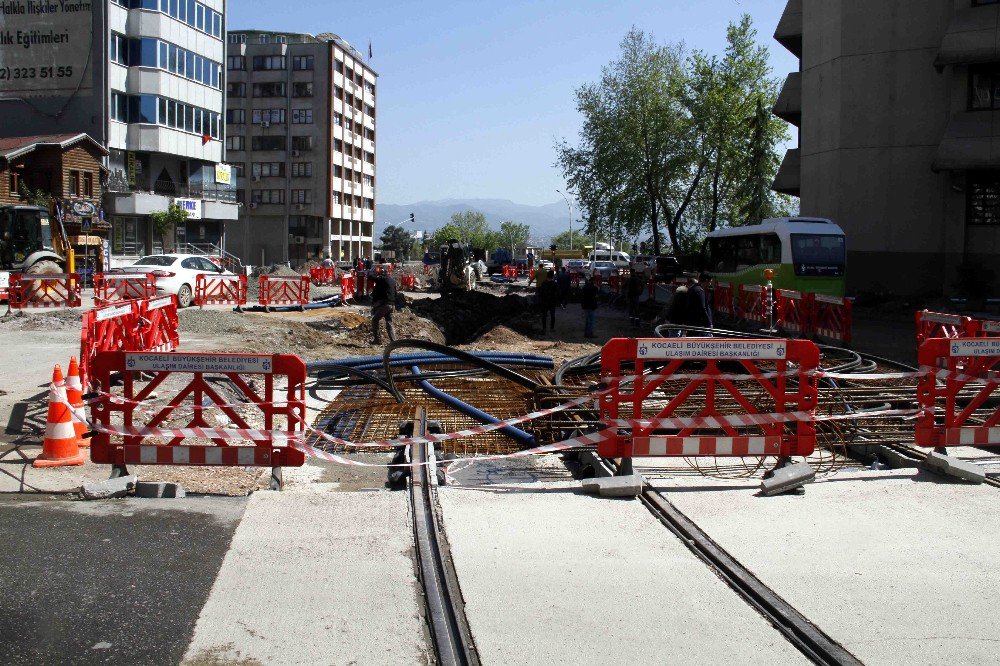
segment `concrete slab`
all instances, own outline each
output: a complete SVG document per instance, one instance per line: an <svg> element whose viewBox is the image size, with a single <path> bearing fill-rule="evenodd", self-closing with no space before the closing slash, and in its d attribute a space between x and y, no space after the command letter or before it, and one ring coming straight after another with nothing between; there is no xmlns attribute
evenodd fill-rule
<svg viewBox="0 0 1000 666"><path fill-rule="evenodd" d="M649 480L653 485L668 492L670 500L768 585L865 663L996 663L1000 630L994 618L1000 583L995 569L1000 553L1000 515L996 510L998 490L987 486L973 486L915 470L867 471L852 469L815 480L801 496L758 497L756 480L735 481L682 478Z"/></svg>
<svg viewBox="0 0 1000 666"><path fill-rule="evenodd" d="M438 488L444 519L473 634L484 664L679 663L807 663L804 657L701 562L638 502L624 502L584 495L566 473L558 474L559 460L554 456L530 463L483 462L472 466L476 476L459 474L461 485Z"/></svg>
<svg viewBox="0 0 1000 666"><path fill-rule="evenodd" d="M432 659L425 651L422 605L410 553L413 540L406 493L377 492L355 493L287 489L281 492L260 492L253 494L198 621L183 662L192 664L213 663L354 663L358 664L427 663Z"/></svg>

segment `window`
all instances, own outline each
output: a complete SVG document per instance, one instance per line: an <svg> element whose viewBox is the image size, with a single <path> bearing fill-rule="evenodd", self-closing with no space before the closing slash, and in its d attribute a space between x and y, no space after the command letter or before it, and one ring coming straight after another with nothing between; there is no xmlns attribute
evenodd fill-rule
<svg viewBox="0 0 1000 666"><path fill-rule="evenodd" d="M272 82L270 83L257 83L253 84L253 97L286 97L286 84L283 82Z"/></svg>
<svg viewBox="0 0 1000 666"><path fill-rule="evenodd" d="M370 175L364 174L363 177L363 182L365 186L370 187L374 187L374 177Z"/></svg>
<svg viewBox="0 0 1000 666"><path fill-rule="evenodd" d="M270 42L270 35L266 34L262 34L258 36L258 43L262 44L266 44Z"/></svg>
<svg viewBox="0 0 1000 666"><path fill-rule="evenodd" d="M376 94L375 93L375 86L373 83L367 82L363 85L365 85L365 90L372 95Z"/></svg>
<svg viewBox="0 0 1000 666"><path fill-rule="evenodd" d="M296 136L292 138L292 146L293 150L304 151L311 151L313 148L313 138L308 136Z"/></svg>
<svg viewBox="0 0 1000 666"><path fill-rule="evenodd" d="M1000 109L1000 66L994 65L974 65L969 67L969 101L968 106L970 110Z"/></svg>
<svg viewBox="0 0 1000 666"><path fill-rule="evenodd" d="M282 136L255 136L251 138L251 150L258 150L285 151L287 146L286 137Z"/></svg>
<svg viewBox="0 0 1000 666"><path fill-rule="evenodd" d="M12 171L9 175L8 185L10 194L15 197L19 196L20 188L21 181L20 174Z"/></svg>
<svg viewBox="0 0 1000 666"><path fill-rule="evenodd" d="M246 43L246 34L237 34L231 33L229 36L229 43L234 44L242 44Z"/></svg>
<svg viewBox="0 0 1000 666"><path fill-rule="evenodd" d="M311 177L313 174L312 163L306 162L292 163L292 177Z"/></svg>
<svg viewBox="0 0 1000 666"><path fill-rule="evenodd" d="M284 204L284 189L267 189L255 190L251 190L251 202L259 204Z"/></svg>
<svg viewBox="0 0 1000 666"><path fill-rule="evenodd" d="M342 196L340 192L333 191L332 195L333 203L337 205L340 205Z"/></svg>
<svg viewBox="0 0 1000 666"><path fill-rule="evenodd" d="M335 71L338 73L343 74L344 72L344 66L342 61L337 60L336 62L335 60Z"/></svg>
<svg viewBox="0 0 1000 666"><path fill-rule="evenodd" d="M313 82L294 82L292 85L292 97L313 97Z"/></svg>
<svg viewBox="0 0 1000 666"><path fill-rule="evenodd" d="M365 151L367 152L364 152L364 157L365 161L371 164L375 164L375 157L374 153Z"/></svg>
<svg viewBox="0 0 1000 666"><path fill-rule="evenodd" d="M373 106L365 104L365 109L364 109L366 114L373 117L375 114L375 109Z"/></svg>
<svg viewBox="0 0 1000 666"><path fill-rule="evenodd" d="M968 225L1000 225L1000 171L969 171L966 192L966 221Z"/></svg>
<svg viewBox="0 0 1000 666"><path fill-rule="evenodd" d="M303 189L291 190L291 202L297 204L307 204L311 203L311 190Z"/></svg>
<svg viewBox="0 0 1000 666"><path fill-rule="evenodd" d="M123 93L112 90L110 98L110 115L111 119L120 122L127 122L127 96Z"/></svg>
<svg viewBox="0 0 1000 666"><path fill-rule="evenodd" d="M790 235L791 249L795 275L800 276L811 276L838 277L843 276L846 258L845 239L844 235L816 234L794 234Z"/></svg>
<svg viewBox="0 0 1000 666"><path fill-rule="evenodd" d="M345 78L349 81L353 81L354 74L353 69L347 68L345 72Z"/></svg>
<svg viewBox="0 0 1000 666"><path fill-rule="evenodd" d="M83 172L83 196L87 198L93 198L94 194L93 181L93 174L90 172Z"/></svg>
<svg viewBox="0 0 1000 666"><path fill-rule="evenodd" d="M226 90L227 96L237 98L242 98L246 97L246 83L242 82L231 82L227 83Z"/></svg>
<svg viewBox="0 0 1000 666"><path fill-rule="evenodd" d="M227 70L232 71L241 71L246 69L245 64L245 56L227 56Z"/></svg>
<svg viewBox="0 0 1000 666"><path fill-rule="evenodd" d="M333 116L334 125L338 126L342 126L343 122L343 118L342 114L336 113L334 113Z"/></svg>
<svg viewBox="0 0 1000 666"><path fill-rule="evenodd" d="M80 172L76 170L69 170L68 189L67 194L71 196L80 196L81 190Z"/></svg>
<svg viewBox="0 0 1000 666"><path fill-rule="evenodd" d="M228 136L226 139L226 150L241 151L245 150L245 138L242 136Z"/></svg>
<svg viewBox="0 0 1000 666"><path fill-rule="evenodd" d="M284 70L286 67L286 61L285 56L253 56L253 71L280 70Z"/></svg>
<svg viewBox="0 0 1000 666"><path fill-rule="evenodd" d="M278 43L282 44L287 43L287 37L284 35L279 35L275 36L275 42Z"/></svg>
<svg viewBox="0 0 1000 666"><path fill-rule="evenodd" d="M334 86L334 97L337 99L342 99L343 95L344 92L342 88L338 86Z"/></svg>
<svg viewBox="0 0 1000 666"><path fill-rule="evenodd" d="M369 210L374 210L374 200L371 198L364 198L364 207Z"/></svg>
<svg viewBox="0 0 1000 666"><path fill-rule="evenodd" d="M128 44L127 40L123 35L113 32L109 41L109 57L112 62L124 65L128 65Z"/></svg>
<svg viewBox="0 0 1000 666"><path fill-rule="evenodd" d="M285 109L254 109L252 112L252 124L275 123L286 123Z"/></svg>
<svg viewBox="0 0 1000 666"><path fill-rule="evenodd" d="M333 143L334 143L334 150L337 152L343 153L343 141L339 139L335 139Z"/></svg>
<svg viewBox="0 0 1000 666"><path fill-rule="evenodd" d="M229 124L245 124L245 110L241 109L228 109L226 112L226 122Z"/></svg>
<svg viewBox="0 0 1000 666"><path fill-rule="evenodd" d="M375 138L375 134L374 130L365 127L364 134L364 138L374 142Z"/></svg>
<svg viewBox="0 0 1000 666"><path fill-rule="evenodd" d="M337 165L336 164L333 168L333 173L335 178L342 178L342 167Z"/></svg>
<svg viewBox="0 0 1000 666"><path fill-rule="evenodd" d="M301 71L314 69L314 56L310 55L305 56L293 56L292 61L292 69Z"/></svg>
<svg viewBox="0 0 1000 666"><path fill-rule="evenodd" d="M293 109L292 114L292 124L311 124L313 121L313 111L310 109Z"/></svg>
<svg viewBox="0 0 1000 666"><path fill-rule="evenodd" d="M283 177L285 174L285 162L254 162L251 167L251 174L255 177Z"/></svg>
<svg viewBox="0 0 1000 666"><path fill-rule="evenodd" d="M245 177L245 163L233 163L229 166L231 166L233 174L236 178L241 178Z"/></svg>

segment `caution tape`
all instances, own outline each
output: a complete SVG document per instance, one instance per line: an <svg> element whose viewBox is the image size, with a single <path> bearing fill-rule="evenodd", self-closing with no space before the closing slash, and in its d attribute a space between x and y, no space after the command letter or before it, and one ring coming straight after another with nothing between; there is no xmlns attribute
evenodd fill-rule
<svg viewBox="0 0 1000 666"><path fill-rule="evenodd" d="M925 412L921 409L909 410L887 409L840 414L818 415L809 411L801 411L778 413L723 415L716 416L670 417L647 419L612 419L603 423L620 428L665 429L709 428L739 427L769 425L785 422L814 422L851 420L878 417L893 416L913 418Z"/></svg>

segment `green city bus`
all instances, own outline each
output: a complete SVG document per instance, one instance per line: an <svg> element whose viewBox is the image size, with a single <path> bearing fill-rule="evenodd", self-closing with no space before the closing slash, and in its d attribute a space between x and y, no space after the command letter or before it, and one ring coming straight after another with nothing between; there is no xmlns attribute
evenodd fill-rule
<svg viewBox="0 0 1000 666"><path fill-rule="evenodd" d="M766 219L759 224L721 229L712 232L707 236L702 249L702 265L718 282L740 284L766 284L763 271L769 268L774 270L773 284L775 288L842 297L845 292L846 260L846 238L842 229L830 220L821 218L794 217Z"/></svg>

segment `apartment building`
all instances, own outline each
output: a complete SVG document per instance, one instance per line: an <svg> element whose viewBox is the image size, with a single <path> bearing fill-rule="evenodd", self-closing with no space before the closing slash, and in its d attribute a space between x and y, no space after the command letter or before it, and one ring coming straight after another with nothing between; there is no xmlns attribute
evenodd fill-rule
<svg viewBox="0 0 1000 666"><path fill-rule="evenodd" d="M788 75L773 112L799 128L799 146L787 152L774 183L775 190L800 197L801 215L833 218L848 232L848 285L855 290L887 290L900 294L930 294L997 289L1000 270L1000 88L1000 0L841 0L789 0L773 37L800 59L799 71Z"/></svg>
<svg viewBox="0 0 1000 666"><path fill-rule="evenodd" d="M377 75L349 43L330 33L316 35L254 30L229 31L227 57L226 150L233 167L242 208L239 221L228 236L230 248L252 264L291 261L294 266L329 250L336 261L372 256L375 213L375 120Z"/></svg>
<svg viewBox="0 0 1000 666"><path fill-rule="evenodd" d="M102 175L103 202L99 217L108 224L113 265L124 264L146 253L196 246L207 250L224 245L224 222L237 219L236 191L224 162L224 116L225 0L104 0L94 3L47 4L46 25L66 38L33 42L30 48L3 46L3 64L24 71L17 81L0 81L0 136L75 134L83 131L108 150ZM156 230L149 214L165 210L173 202L188 210L188 221L175 229ZM32 15L5 14L5 29L26 34L36 27Z"/></svg>

